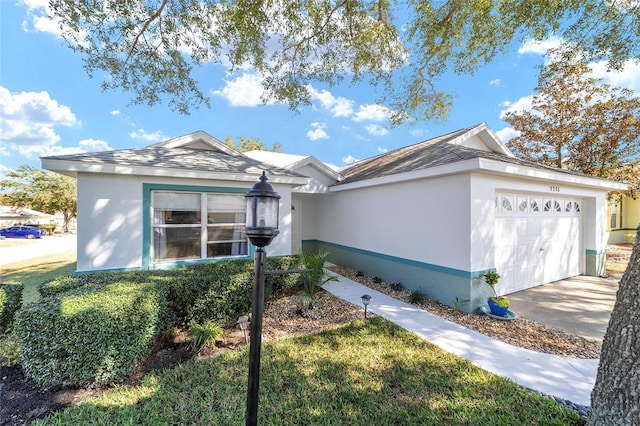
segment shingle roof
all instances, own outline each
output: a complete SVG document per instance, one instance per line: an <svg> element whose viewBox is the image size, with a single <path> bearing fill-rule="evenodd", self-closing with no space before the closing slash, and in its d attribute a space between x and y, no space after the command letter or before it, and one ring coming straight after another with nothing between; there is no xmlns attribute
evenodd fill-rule
<svg viewBox="0 0 640 426"><path fill-rule="evenodd" d="M168 148L153 145L145 148L116 150L91 153L86 153L45 157L43 159L63 160L86 163L121 165L136 167L154 167L195 170L208 172L237 173L255 173L256 168L266 170L274 174L281 176L303 177L301 174L262 163L243 155L233 156L216 151L185 148Z"/></svg>
<svg viewBox="0 0 640 426"><path fill-rule="evenodd" d="M395 150L354 164L341 170L344 179L333 186L337 186L362 181L369 179L426 169L433 167L451 164L471 159L482 158L561 173L585 176L582 174L539 164L500 153L481 150L451 143L452 141L477 127L472 126L412 145Z"/></svg>

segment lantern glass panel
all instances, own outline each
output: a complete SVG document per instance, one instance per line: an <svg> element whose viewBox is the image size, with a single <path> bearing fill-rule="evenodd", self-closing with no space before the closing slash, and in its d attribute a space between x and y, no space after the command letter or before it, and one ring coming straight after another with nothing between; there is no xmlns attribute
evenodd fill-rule
<svg viewBox="0 0 640 426"><path fill-rule="evenodd" d="M259 200L257 204L257 210L256 214L257 226L259 228L278 228L278 210L279 200L274 198L264 198Z"/></svg>

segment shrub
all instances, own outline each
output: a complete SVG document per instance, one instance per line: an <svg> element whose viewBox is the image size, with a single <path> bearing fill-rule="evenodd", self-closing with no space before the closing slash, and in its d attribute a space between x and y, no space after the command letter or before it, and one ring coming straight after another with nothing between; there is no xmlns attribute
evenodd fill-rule
<svg viewBox="0 0 640 426"><path fill-rule="evenodd" d="M16 312L22 307L22 298L23 286L19 283L8 283L0 285L0 332L3 332L11 328L13 324Z"/></svg>
<svg viewBox="0 0 640 426"><path fill-rule="evenodd" d="M409 299L410 303L414 304L418 304L422 303L426 301L426 297L422 292L418 291L412 291L409 297Z"/></svg>
<svg viewBox="0 0 640 426"><path fill-rule="evenodd" d="M19 364L19 347L17 339L14 332L12 332L0 337L0 366L5 366L10 367Z"/></svg>
<svg viewBox="0 0 640 426"><path fill-rule="evenodd" d="M253 279L253 263L248 261L236 261L232 262L226 262L199 264L188 268L189 281L181 286L181 291L192 292L193 301L187 303L185 315L187 323L193 321L200 323L210 320L220 324L230 324L235 322L238 316L249 311L251 306Z"/></svg>
<svg viewBox="0 0 640 426"><path fill-rule="evenodd" d="M158 319L160 314L159 293L155 285L133 282L120 282L107 285L95 292L80 288L58 297L48 297L39 302L28 305L17 314L15 331L18 337L23 368L28 375L41 385L62 384L78 384L90 381L101 383L117 379L129 372L137 359L146 354L159 332Z"/></svg>
<svg viewBox="0 0 640 426"><path fill-rule="evenodd" d="M298 288L304 285L306 278L306 273L288 273L284 274L270 274L266 275L265 294L267 295L273 292L282 291L286 291ZM302 256L283 256L267 258L267 270L272 271L282 271L297 270L306 268Z"/></svg>
<svg viewBox="0 0 640 426"><path fill-rule="evenodd" d="M214 346L219 341L225 342L224 336L225 332L223 328L217 324L211 321L206 321L204 324L192 323L189 330L189 334L192 336L191 346L192 350L199 351L203 348L209 346Z"/></svg>
<svg viewBox="0 0 640 426"><path fill-rule="evenodd" d="M84 274L67 277L56 278L40 285L39 292L42 297L56 296L78 289L92 290L93 291L101 289L110 284L124 281L133 282L146 282L157 281L162 277L173 275L171 271L157 270L152 271L140 270L141 271L119 272L105 272Z"/></svg>
<svg viewBox="0 0 640 426"><path fill-rule="evenodd" d="M253 260L240 260L205 263L168 270L97 273L56 279L41 286L39 290L43 298L40 302L30 305L17 316L16 326L25 372L41 384L66 383L80 383L87 381L103 382L116 379L127 373L137 358L146 354L149 346L160 332L192 322L203 323L210 321L220 324L234 324L238 317L247 313L251 306L253 279ZM304 274L267 275L265 293L299 286ZM267 270L301 269L301 260L294 255L267 259Z"/></svg>

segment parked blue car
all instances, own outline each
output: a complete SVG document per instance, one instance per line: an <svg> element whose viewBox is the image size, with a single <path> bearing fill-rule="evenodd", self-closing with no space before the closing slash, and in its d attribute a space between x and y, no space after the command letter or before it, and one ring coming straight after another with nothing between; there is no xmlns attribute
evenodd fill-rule
<svg viewBox="0 0 640 426"><path fill-rule="evenodd" d="M0 236L3 236L7 238L26 238L30 239L43 237L47 232L44 230L33 227L25 226L14 226L4 229L0 229Z"/></svg>

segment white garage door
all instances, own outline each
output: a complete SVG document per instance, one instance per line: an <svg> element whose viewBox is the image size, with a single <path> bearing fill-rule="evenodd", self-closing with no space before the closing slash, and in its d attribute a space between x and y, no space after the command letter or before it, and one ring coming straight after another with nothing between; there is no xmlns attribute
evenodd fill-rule
<svg viewBox="0 0 640 426"><path fill-rule="evenodd" d="M500 193L496 197L496 212L494 249L496 268L501 277L498 287L499 294L508 294L546 283L581 274L582 270L582 199Z"/></svg>

